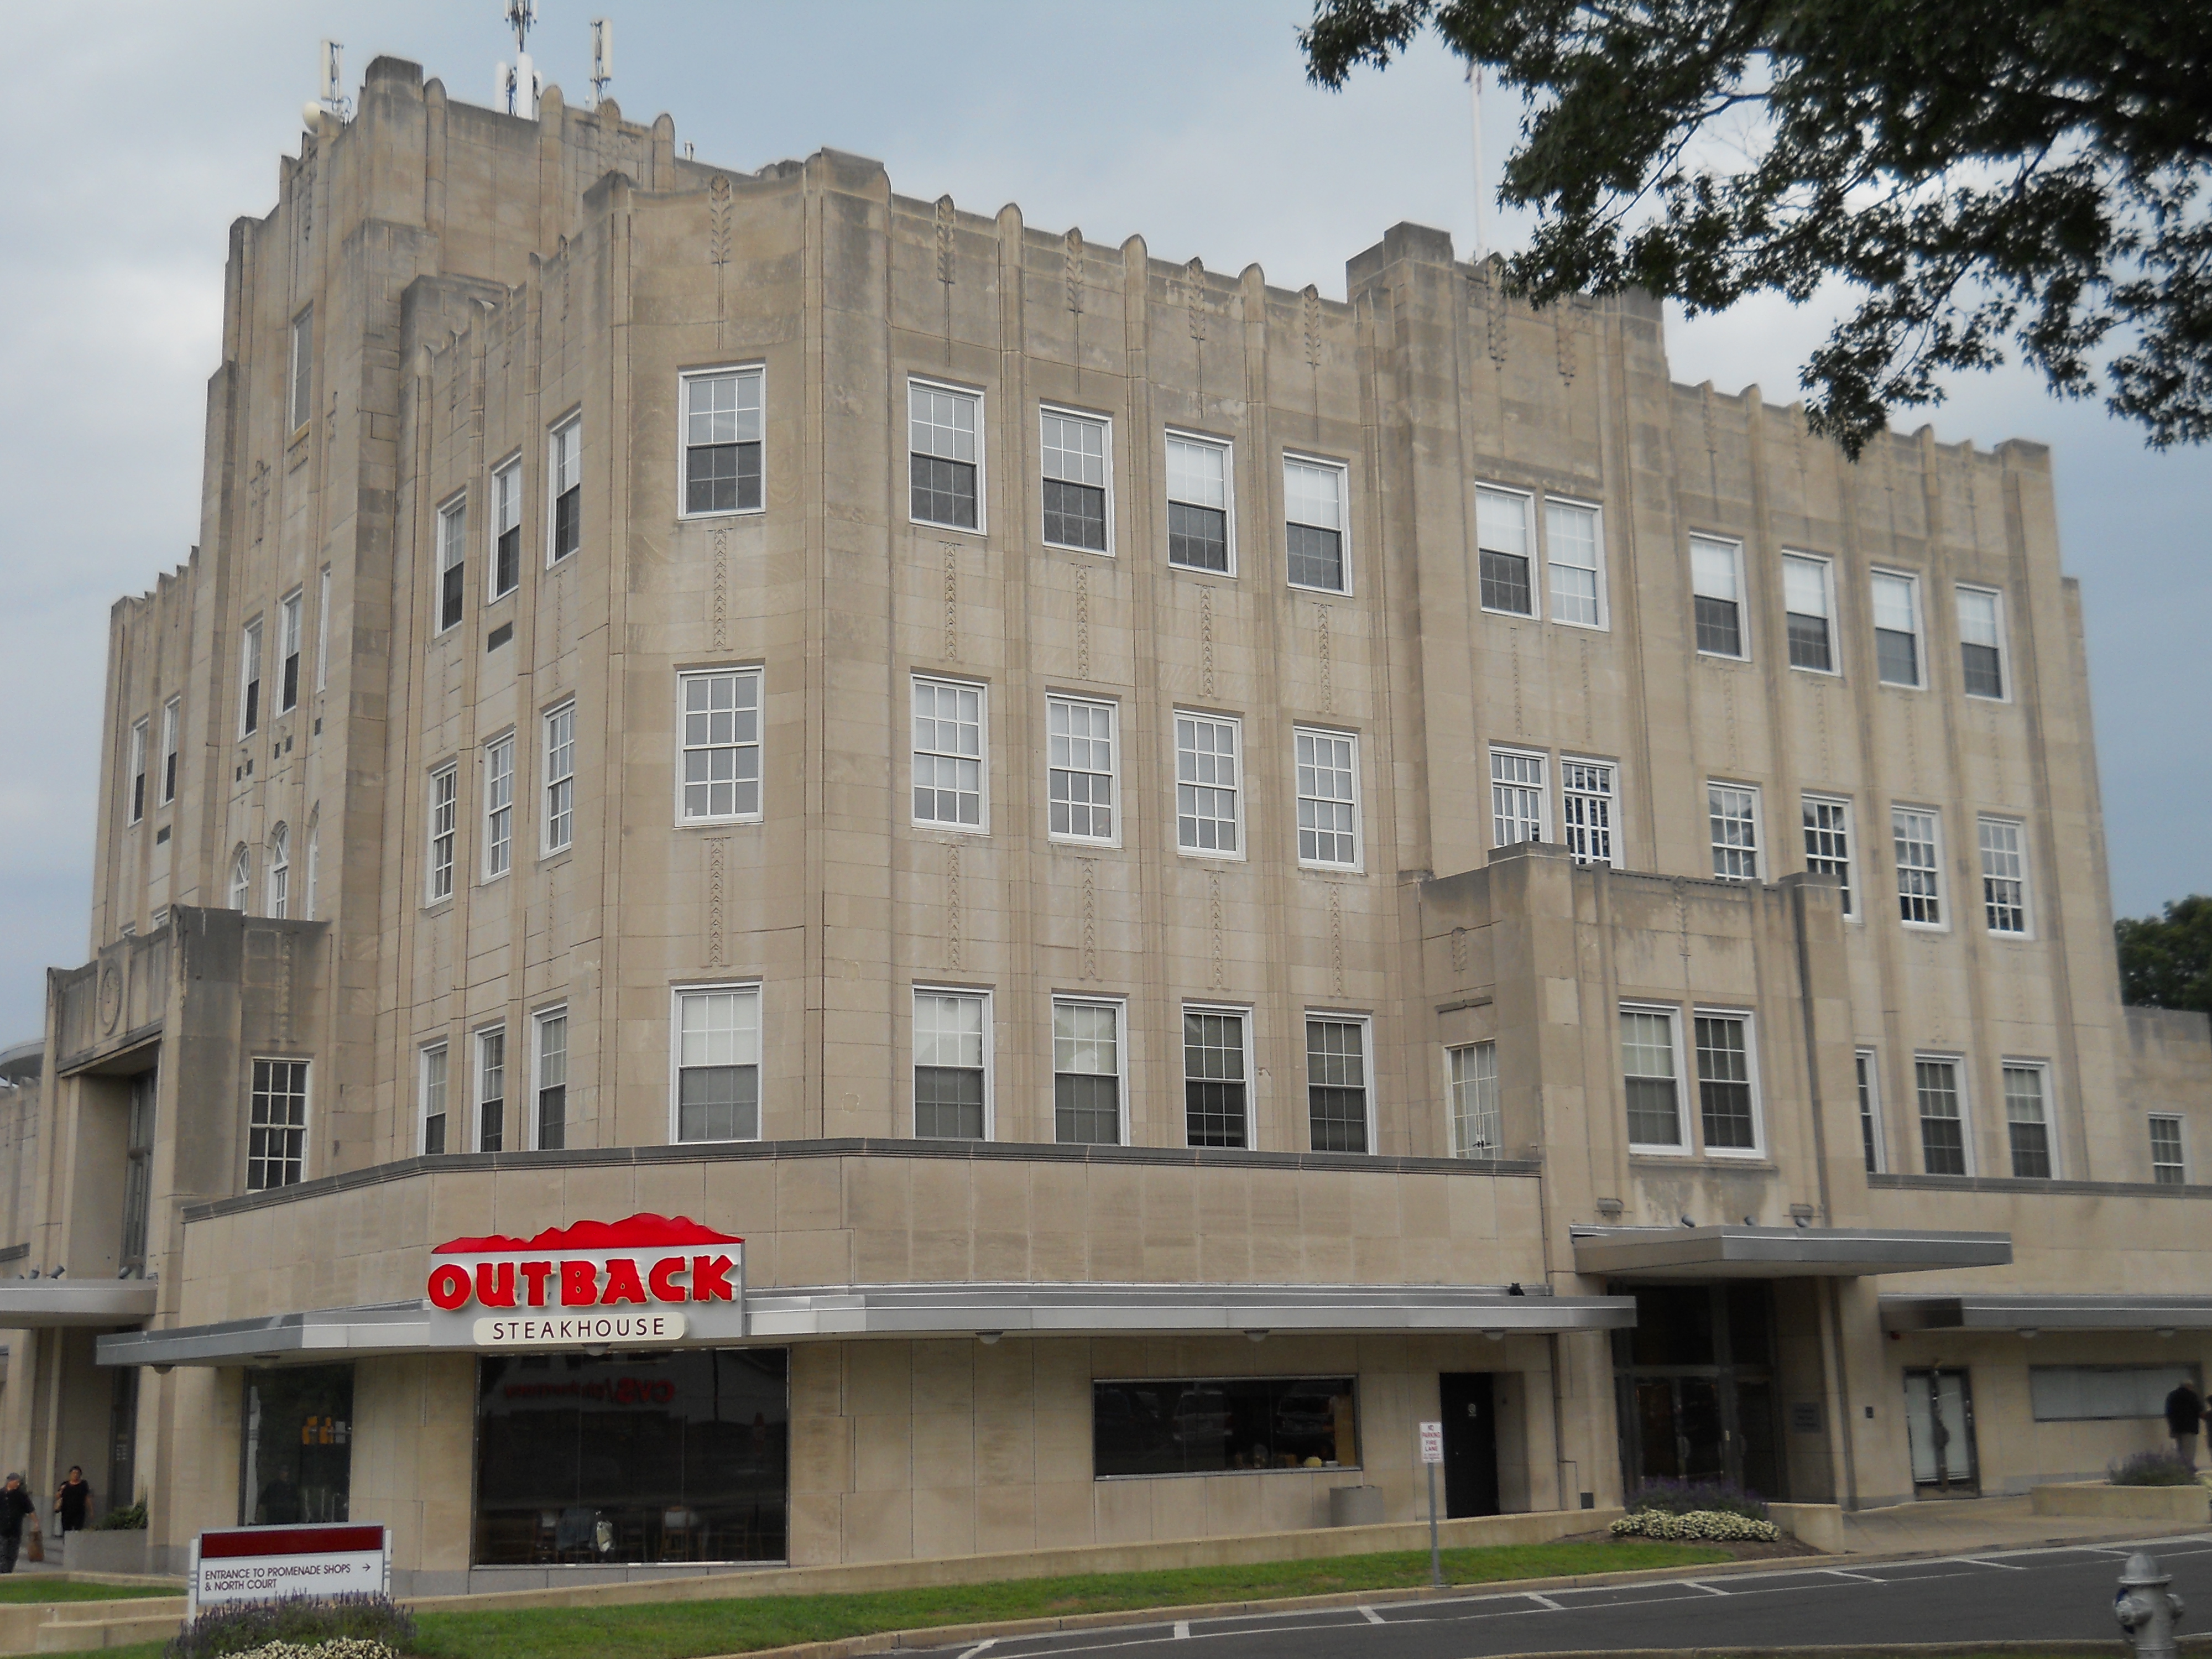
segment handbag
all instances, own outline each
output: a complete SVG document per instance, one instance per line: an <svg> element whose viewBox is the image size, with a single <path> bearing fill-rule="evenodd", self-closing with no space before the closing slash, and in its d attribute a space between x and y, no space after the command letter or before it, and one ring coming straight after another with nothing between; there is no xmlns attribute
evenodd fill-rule
<svg viewBox="0 0 2212 1659"><path fill-rule="evenodd" d="M43 1540L43 1534L34 1516L28 1518L28 1534L24 1553L27 1561L41 1564L46 1559Z"/></svg>

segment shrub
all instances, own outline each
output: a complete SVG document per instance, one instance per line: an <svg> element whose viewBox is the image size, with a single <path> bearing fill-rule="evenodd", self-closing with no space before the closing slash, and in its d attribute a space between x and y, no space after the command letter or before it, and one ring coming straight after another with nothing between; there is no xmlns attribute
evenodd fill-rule
<svg viewBox="0 0 2212 1659"><path fill-rule="evenodd" d="M1677 1513L1651 1509L1643 1509L1613 1521L1610 1530L1614 1537L1632 1536L1686 1541L1778 1541L1781 1535L1779 1528L1770 1521L1751 1517L1731 1511L1705 1510Z"/></svg>
<svg viewBox="0 0 2212 1659"><path fill-rule="evenodd" d="M295 1659L295 1655L313 1654L319 1659L377 1659L410 1650L417 1634L413 1616L382 1595L348 1595L328 1598L301 1598L222 1605L203 1613L164 1647L164 1659L227 1659L232 1656L260 1655L264 1659Z"/></svg>
<svg viewBox="0 0 2212 1659"><path fill-rule="evenodd" d="M2172 1450L2160 1449L2136 1454L2108 1468L2108 1483L2117 1486L2189 1486L2199 1484L2197 1474L2192 1468Z"/></svg>
<svg viewBox="0 0 2212 1659"><path fill-rule="evenodd" d="M148 1528L148 1516L145 1501L142 1499L132 1505L111 1510L95 1519L87 1529L99 1531L120 1530L143 1530Z"/></svg>
<svg viewBox="0 0 2212 1659"><path fill-rule="evenodd" d="M1736 1515L1762 1522L1771 1518L1767 1503L1758 1494L1728 1481L1687 1481L1661 1480L1644 1482L1633 1496L1633 1509L1678 1515L1697 1512L1719 1512Z"/></svg>

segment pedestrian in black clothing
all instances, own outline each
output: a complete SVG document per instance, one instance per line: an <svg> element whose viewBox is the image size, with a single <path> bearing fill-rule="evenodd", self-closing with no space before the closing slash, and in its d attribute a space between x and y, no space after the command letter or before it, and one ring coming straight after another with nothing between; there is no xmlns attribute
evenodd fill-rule
<svg viewBox="0 0 2212 1659"><path fill-rule="evenodd" d="M70 1466L66 1481L56 1491L55 1511L58 1520L58 1531L62 1534L85 1529L88 1523L92 1492L80 1466Z"/></svg>
<svg viewBox="0 0 2212 1659"><path fill-rule="evenodd" d="M35 1514L35 1504L25 1489L20 1474L10 1471L0 1488L0 1575L14 1572L25 1521Z"/></svg>
<svg viewBox="0 0 2212 1659"><path fill-rule="evenodd" d="M2191 1384L2185 1379L2167 1395L2163 1409L2177 1455L2194 1471L2196 1465L2197 1444L2206 1403Z"/></svg>

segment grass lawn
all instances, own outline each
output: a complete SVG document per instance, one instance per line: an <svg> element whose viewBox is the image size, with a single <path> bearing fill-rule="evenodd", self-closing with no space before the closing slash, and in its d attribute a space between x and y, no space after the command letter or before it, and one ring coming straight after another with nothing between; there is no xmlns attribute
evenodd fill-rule
<svg viewBox="0 0 2212 1659"><path fill-rule="evenodd" d="M183 1595L183 1589L104 1584L75 1582L42 1575L0 1575L0 1604L71 1602Z"/></svg>

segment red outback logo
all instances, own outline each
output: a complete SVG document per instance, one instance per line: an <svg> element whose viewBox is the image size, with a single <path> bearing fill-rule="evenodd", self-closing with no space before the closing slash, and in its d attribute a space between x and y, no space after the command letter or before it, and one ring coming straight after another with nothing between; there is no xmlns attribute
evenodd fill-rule
<svg viewBox="0 0 2212 1659"><path fill-rule="evenodd" d="M742 1239L712 1230L687 1218L639 1213L617 1222L581 1221L569 1227L550 1229L527 1240L501 1236L454 1239L434 1249L433 1264L428 1275L427 1295L435 1309L459 1312L473 1302L487 1309L598 1307L624 1304L735 1303L742 1283Z"/></svg>

